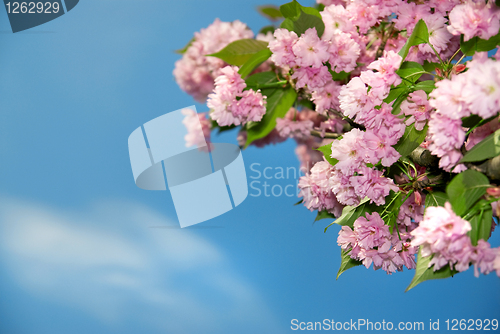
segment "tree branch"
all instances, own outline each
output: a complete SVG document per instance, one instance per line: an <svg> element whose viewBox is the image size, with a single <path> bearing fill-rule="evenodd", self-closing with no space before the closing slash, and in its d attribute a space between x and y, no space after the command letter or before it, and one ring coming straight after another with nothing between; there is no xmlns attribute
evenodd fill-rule
<svg viewBox="0 0 500 334"><path fill-rule="evenodd" d="M412 161L421 166L428 167L436 167L438 164L438 157L432 155L430 151L421 147L417 147L410 155L410 157Z"/></svg>
<svg viewBox="0 0 500 334"><path fill-rule="evenodd" d="M500 180L500 156L497 156L479 165L475 165L471 163L466 163L466 166L470 169L472 169L480 172L486 175L489 179L494 180Z"/></svg>
<svg viewBox="0 0 500 334"><path fill-rule="evenodd" d="M323 137L321 132L315 130L311 130L311 135L314 136L321 138L331 138L335 139L341 136L341 134L333 133L326 132Z"/></svg>
<svg viewBox="0 0 500 334"><path fill-rule="evenodd" d="M389 26L388 30L384 32L382 36L382 40L380 45L376 52L375 56L375 60L376 60L382 56L386 45L388 40L391 36L393 31L394 25L394 23L391 23Z"/></svg>

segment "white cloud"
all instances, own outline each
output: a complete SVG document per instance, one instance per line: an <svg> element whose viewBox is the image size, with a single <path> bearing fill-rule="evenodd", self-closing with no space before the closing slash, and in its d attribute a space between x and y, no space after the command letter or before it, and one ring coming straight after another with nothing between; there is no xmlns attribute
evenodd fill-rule
<svg viewBox="0 0 500 334"><path fill-rule="evenodd" d="M26 289L35 298L52 301L79 310L106 323L106 326L121 326L125 323L143 324L147 332L158 331L173 333L231 333L279 332L279 326L267 307L264 299L252 285L240 277L229 267L227 259L218 247L190 230L172 228L178 225L146 207L131 203L103 203L86 212L66 212L31 203L4 198L0 202L0 262L13 277L22 289ZM150 226L172 226L167 229L154 229Z"/></svg>

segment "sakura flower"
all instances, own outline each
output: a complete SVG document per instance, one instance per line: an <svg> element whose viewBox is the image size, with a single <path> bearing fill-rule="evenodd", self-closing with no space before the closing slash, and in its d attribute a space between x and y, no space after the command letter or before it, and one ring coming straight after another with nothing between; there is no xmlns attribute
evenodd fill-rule
<svg viewBox="0 0 500 334"><path fill-rule="evenodd" d="M358 176L351 176L351 182L356 192L361 198L368 197L371 203L375 203L377 205L383 205L385 202L385 197L390 194L390 190L399 191L398 187L394 185L392 179L384 177L382 172L375 169L363 166L359 169Z"/></svg>
<svg viewBox="0 0 500 334"><path fill-rule="evenodd" d="M339 218L341 214L343 206L338 202L332 191L331 183L329 179L334 168L327 161L320 161L311 168L310 173L300 178L298 186L300 190L299 197L304 198L304 205L310 210L329 211Z"/></svg>
<svg viewBox="0 0 500 334"><path fill-rule="evenodd" d="M265 113L265 97L258 91L249 90L243 91L246 86L246 84L238 73L239 68L228 66L220 70L222 74L214 80L216 86L213 93L209 95L209 99L207 102L207 106L212 109L211 118L216 121L221 126L238 125L247 123L249 121L260 121Z"/></svg>
<svg viewBox="0 0 500 334"><path fill-rule="evenodd" d="M220 74L219 70L226 65L223 61L215 57L206 57L207 54L216 53L233 41L253 37L253 32L246 27L246 25L239 21L229 22L222 22L217 18L210 26L195 34L194 40L183 55L182 59L178 60L175 64L175 68L173 72L176 81L182 90L193 96L198 102L205 102L207 95L214 89L214 79Z"/></svg>
<svg viewBox="0 0 500 334"><path fill-rule="evenodd" d="M296 55L293 52L293 47L298 40L299 39L296 33L292 31L287 31L289 30L281 28L275 30L274 35L276 40L269 42L268 47L272 52L271 60L278 66L287 66L291 67L295 66Z"/></svg>
<svg viewBox="0 0 500 334"><path fill-rule="evenodd" d="M392 134L388 128L383 127L376 132L371 130L367 130L364 135L365 144L367 149L372 151L367 154L365 158L365 162L369 163L376 164L381 160L382 165L388 167L397 161L401 156L392 146L392 145L396 144L399 138Z"/></svg>
<svg viewBox="0 0 500 334"><path fill-rule="evenodd" d="M181 112L185 116L182 122L185 126L187 130L187 134L185 135L186 147L206 147L210 140L210 133L211 123L206 117L206 113L202 113L198 114L193 110L189 109L185 109Z"/></svg>
<svg viewBox="0 0 500 334"><path fill-rule="evenodd" d="M300 67L295 70L291 78L297 80L296 84L296 88L300 88L307 87L312 90L320 89L328 82L332 80L331 74L326 66L322 66L318 68L304 67Z"/></svg>
<svg viewBox="0 0 500 334"><path fill-rule="evenodd" d="M301 121L296 119L296 121L282 118L278 118L276 128L280 135L281 136L287 138L287 137L296 138L304 138L310 136L310 133L313 128L314 123L312 121L308 120Z"/></svg>
<svg viewBox="0 0 500 334"><path fill-rule="evenodd" d="M465 41L477 36L483 39L488 39L498 33L500 26L499 18L500 14L499 9L495 6L494 2L490 1L486 4L484 0L472 1L474 0L467 0L465 3L458 5L449 13L450 24L447 29L454 35L458 35L463 34Z"/></svg>
<svg viewBox="0 0 500 334"><path fill-rule="evenodd" d="M325 25L325 30L322 38L326 40L332 39L333 35L340 32L349 33L354 31L354 27L346 10L344 6L340 5L331 5L324 8L324 10L320 13L322 17L323 21Z"/></svg>
<svg viewBox="0 0 500 334"><path fill-rule="evenodd" d="M296 64L304 67L311 66L314 68L319 68L327 61L329 57L328 48L328 44L322 40L320 40L317 34L316 28L309 28L301 35L297 42L293 45L292 50L296 57Z"/></svg>
<svg viewBox="0 0 500 334"><path fill-rule="evenodd" d="M368 65L368 69L376 70L382 75L383 79L389 87L392 85L396 86L401 83L401 79L396 73L400 66L402 59L400 55L393 51L385 51L384 56L375 61Z"/></svg>
<svg viewBox="0 0 500 334"><path fill-rule="evenodd" d="M364 133L358 129L353 129L349 132L344 134L342 140L336 140L332 142L332 150L331 157L340 161L336 164L336 168L347 174L353 173L361 165L364 160L366 148L364 142Z"/></svg>
<svg viewBox="0 0 500 334"><path fill-rule="evenodd" d="M343 72L349 72L353 71L356 66L356 62L360 55L361 50L359 45L350 35L346 33L339 32L332 35L329 41L329 46L328 50L329 56L329 62L333 70L338 73Z"/></svg>
<svg viewBox="0 0 500 334"><path fill-rule="evenodd" d="M352 118L359 118L363 119L366 113L371 111L375 106L374 102L368 97L367 87L364 83L359 77L354 77L356 78L351 79L349 83L341 88L339 98L340 108L345 116Z"/></svg>
<svg viewBox="0 0 500 334"><path fill-rule="evenodd" d="M337 81L330 80L322 87L316 88L312 93L311 99L315 103L316 107L316 111L321 114L325 114L329 109L338 110L340 106L338 97L340 93L341 86Z"/></svg>
<svg viewBox="0 0 500 334"><path fill-rule="evenodd" d="M407 116L411 116L405 121L406 125L410 125L415 122L415 130L421 131L427 123L430 117L430 110L432 109L427 99L427 95L423 90L419 90L409 94L409 98L401 103L401 111Z"/></svg>

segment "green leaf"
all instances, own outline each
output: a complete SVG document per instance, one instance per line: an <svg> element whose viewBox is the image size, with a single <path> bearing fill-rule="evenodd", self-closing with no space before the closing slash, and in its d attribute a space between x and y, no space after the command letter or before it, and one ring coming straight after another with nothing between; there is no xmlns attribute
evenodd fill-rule
<svg viewBox="0 0 500 334"><path fill-rule="evenodd" d="M466 213L475 203L478 199L486 193L486 189L489 185L488 177L479 172L469 169L455 176L446 188L446 192L455 213L460 216Z"/></svg>
<svg viewBox="0 0 500 334"><path fill-rule="evenodd" d="M301 6L298 2L294 0L294 1L283 5L279 8L285 19L281 24L281 28L284 28L290 31L294 31L299 36L303 34L307 29L312 28L316 28L317 33L320 38L324 32L325 26L322 19L320 13L316 9L309 7L305 7Z"/></svg>
<svg viewBox="0 0 500 334"><path fill-rule="evenodd" d="M292 2L281 5L279 9L283 17L288 18L296 18L300 15L300 11L301 5L295 0L292 1Z"/></svg>
<svg viewBox="0 0 500 334"><path fill-rule="evenodd" d="M314 221L316 222L317 221L324 219L336 219L336 217L332 214L325 210L318 212L318 213Z"/></svg>
<svg viewBox="0 0 500 334"><path fill-rule="evenodd" d="M260 51L267 50L268 43L263 41L259 41L254 39L241 39L233 42L229 44L217 53L211 54L206 56L212 56L221 59L227 63L231 65L240 66L249 60L254 55Z"/></svg>
<svg viewBox="0 0 500 334"><path fill-rule="evenodd" d="M464 41L463 35L461 36L460 47L462 52L467 56L473 56L476 52L489 51L495 48L500 44L500 33L487 40L481 39L479 37L475 37L467 41Z"/></svg>
<svg viewBox="0 0 500 334"><path fill-rule="evenodd" d="M413 123L412 125L406 127L405 132L403 136L394 147L403 157L408 155L423 142L426 136L428 127L427 125L420 131L416 130Z"/></svg>
<svg viewBox="0 0 500 334"><path fill-rule="evenodd" d="M481 161L495 157L500 155L500 130L498 130L474 146L471 150L466 153L459 163Z"/></svg>
<svg viewBox="0 0 500 334"><path fill-rule="evenodd" d="M391 113L395 115L399 115L401 110L400 108L402 103L402 102L406 100L408 96L408 91L405 91L405 92L398 96L397 98L392 105L392 109Z"/></svg>
<svg viewBox="0 0 500 334"><path fill-rule="evenodd" d="M420 78L425 70L424 69L419 63L408 61L406 61L401 64L400 69L396 71L396 75L397 74L402 78L409 80L414 83Z"/></svg>
<svg viewBox="0 0 500 334"><path fill-rule="evenodd" d="M402 83L401 84L395 87L391 88L389 94L385 100L384 98L384 102L389 103L401 96L409 93L408 87Z"/></svg>
<svg viewBox="0 0 500 334"><path fill-rule="evenodd" d="M357 260L352 259L349 255L350 251L347 252L341 249L341 263L336 279L338 279L340 275L344 272L349 269L357 266L362 265L362 262Z"/></svg>
<svg viewBox="0 0 500 334"><path fill-rule="evenodd" d="M318 148L317 149L317 150L322 152L326 160L333 166L338 162L338 160L334 158L331 157L331 152L332 154L331 147L331 143L329 144L327 144Z"/></svg>
<svg viewBox="0 0 500 334"><path fill-rule="evenodd" d="M487 209L480 212L472 217L469 221L471 225L471 229L468 233L471 239L471 243L475 246L477 245L479 239L482 239L486 241L489 239L491 232L492 218L492 214L493 216L491 205L485 200L481 200L477 205L483 206L487 206Z"/></svg>
<svg viewBox="0 0 500 334"><path fill-rule="evenodd" d="M267 95L266 113L258 124L247 131L247 141L245 147L246 147L255 140L262 138L269 134L276 126L276 118L283 118L293 105L297 97L296 91L291 87L286 87L288 88L269 89Z"/></svg>
<svg viewBox="0 0 500 334"><path fill-rule="evenodd" d="M421 256L421 247L418 252L415 274L412 280L409 285L405 291L406 292L423 282L428 280L441 279L451 277L458 272L454 270L451 270L448 265L436 271L433 270L433 267L429 268L429 264L433 256L423 257Z"/></svg>
<svg viewBox="0 0 500 334"><path fill-rule="evenodd" d="M301 204L305 201L302 199L301 200L294 204L294 206L296 206Z"/></svg>
<svg viewBox="0 0 500 334"><path fill-rule="evenodd" d="M269 84L270 83L278 82L278 79L276 75L277 74L272 71L268 71L264 72L259 72L247 77L245 81L248 87L255 87L259 85Z"/></svg>
<svg viewBox="0 0 500 334"><path fill-rule="evenodd" d="M274 33L275 29L276 29L275 26L271 25L266 26L262 27L259 31L259 33L266 35L269 32Z"/></svg>
<svg viewBox="0 0 500 334"><path fill-rule="evenodd" d="M424 21L421 18L416 25L411 35L403 47L399 52L399 54L404 60L408 54L409 50L411 46L415 46L424 43L428 43L429 39L428 29Z"/></svg>
<svg viewBox="0 0 500 334"><path fill-rule="evenodd" d="M348 73L344 71L342 71L339 73L330 70L331 76L332 74L332 79L335 81L340 81L344 80L348 78L350 74L350 72Z"/></svg>
<svg viewBox="0 0 500 334"><path fill-rule="evenodd" d="M193 37L183 48L173 51L178 54L184 54L187 50L192 44L195 40L195 37Z"/></svg>
<svg viewBox="0 0 500 334"><path fill-rule="evenodd" d="M433 62L429 62L426 60L425 59L423 67L427 72L431 72L435 71L436 68L440 67L440 64L438 63Z"/></svg>
<svg viewBox="0 0 500 334"><path fill-rule="evenodd" d="M269 58L272 54L270 50L266 48L256 53L247 60L240 68L238 72L241 76L243 78L247 77L253 70Z"/></svg>
<svg viewBox="0 0 500 334"><path fill-rule="evenodd" d="M257 9L260 14L269 19L272 21L276 21L282 18L283 18L283 16L278 7L274 5L266 5L262 6L258 6Z"/></svg>
<svg viewBox="0 0 500 334"><path fill-rule="evenodd" d="M474 114L467 117L462 118L462 126L467 128L471 128L475 126L483 120L480 116Z"/></svg>
<svg viewBox="0 0 500 334"><path fill-rule="evenodd" d="M342 215L332 223L325 228L325 233L330 226L334 224L344 226L348 226L352 228L354 223L359 217L364 215L367 212L372 212L373 207L374 206L368 203L369 199L365 197L358 206L345 206L342 211Z"/></svg>
<svg viewBox="0 0 500 334"><path fill-rule="evenodd" d="M444 207L445 203L449 200L446 194L442 192L431 192L427 194L426 195L425 202L425 206L426 208L431 206L435 207L440 206Z"/></svg>
<svg viewBox="0 0 500 334"><path fill-rule="evenodd" d="M417 83L414 87L415 90L422 90L426 92L428 94L434 90L436 88L435 83L433 80L425 80L427 81L422 81Z"/></svg>

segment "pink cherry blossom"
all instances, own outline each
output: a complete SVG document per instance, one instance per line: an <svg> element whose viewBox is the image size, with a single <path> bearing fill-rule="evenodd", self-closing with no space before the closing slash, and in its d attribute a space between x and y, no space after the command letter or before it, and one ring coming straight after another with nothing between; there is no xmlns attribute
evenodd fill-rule
<svg viewBox="0 0 500 334"><path fill-rule="evenodd" d="M175 64L175 68L173 72L176 81L182 90L193 96L198 102L205 102L207 95L214 89L214 80L219 74L219 70L226 65L223 61L215 57L206 57L207 54L216 53L233 41L253 37L253 32L246 27L247 26L239 21L229 22L222 22L217 18L210 26L195 34L194 40L183 55L182 59L178 60Z"/></svg>
<svg viewBox="0 0 500 334"><path fill-rule="evenodd" d="M427 123L430 117L430 112L432 109L427 99L427 95L423 90L419 90L412 93L410 93L408 99L403 101L401 104L401 111L407 116L411 116L406 120L405 124L408 125L415 123L415 130L421 131Z"/></svg>
<svg viewBox="0 0 500 334"><path fill-rule="evenodd" d="M322 67L324 62L328 60L330 56L328 52L328 44L319 38L317 34L316 28L309 28L302 34L298 40L292 47L293 52L296 57L295 61L297 65L305 67L310 66L314 68L318 68Z"/></svg>
<svg viewBox="0 0 500 334"><path fill-rule="evenodd" d="M483 39L488 39L498 33L500 26L499 18L500 14L499 9L495 6L494 2L490 1L486 4L484 0L479 0L475 1L471 0L467 0L465 3L458 5L449 13L450 24L447 29L453 34L458 35L463 34L465 41L477 36Z"/></svg>
<svg viewBox="0 0 500 334"><path fill-rule="evenodd" d="M352 38L350 34L339 32L330 37L328 50L329 56L329 62L333 70L338 73L343 72L349 72L353 71L356 66L356 62L360 55L361 50L359 44Z"/></svg>
<svg viewBox="0 0 500 334"><path fill-rule="evenodd" d="M296 84L296 88L300 88L307 87L311 90L321 89L326 83L332 80L331 74L326 66L322 66L318 68L302 67L296 68L291 78L297 80Z"/></svg>
<svg viewBox="0 0 500 334"><path fill-rule="evenodd" d="M278 66L287 66L291 67L295 66L296 57L293 51L293 47L299 38L295 32L287 31L289 30L281 28L275 30L274 35L276 40L269 42L268 47L272 52L271 60Z"/></svg>
<svg viewBox="0 0 500 334"><path fill-rule="evenodd" d="M358 176L352 176L350 181L359 197L364 198L365 196L369 198L371 203L375 203L377 205L381 205L385 204L385 197L389 194L390 190L396 191L400 190L395 186L392 179L384 177L382 172L375 169L363 166L358 170Z"/></svg>
<svg viewBox="0 0 500 334"><path fill-rule="evenodd" d="M336 81L330 80L322 87L320 87L313 91L311 99L315 103L316 107L316 111L321 114L325 114L329 110L339 110L340 105L339 101L339 97L340 91L342 86Z"/></svg>

